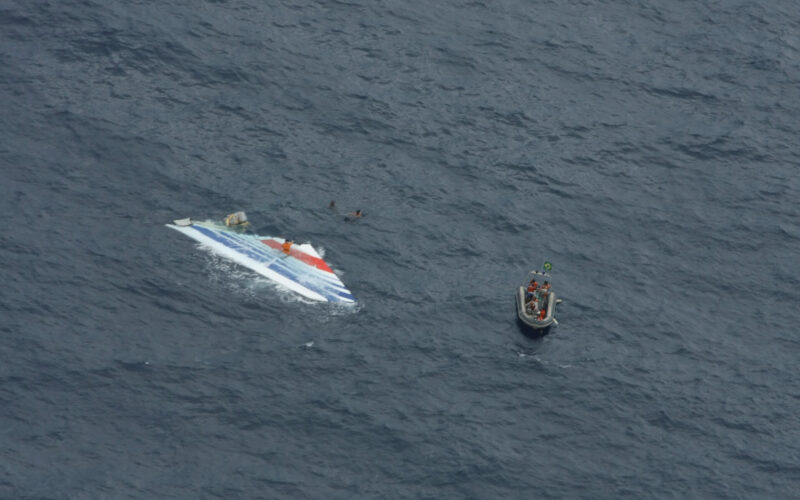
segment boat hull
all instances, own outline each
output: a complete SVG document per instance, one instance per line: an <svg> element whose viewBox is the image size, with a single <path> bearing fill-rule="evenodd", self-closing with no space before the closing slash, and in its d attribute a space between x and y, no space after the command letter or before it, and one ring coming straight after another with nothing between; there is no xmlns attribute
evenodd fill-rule
<svg viewBox="0 0 800 500"><path fill-rule="evenodd" d="M552 326L556 322L555 317L555 311L556 297L555 293L551 292L548 299L547 310L544 318L540 320L536 317L528 313L525 306L525 300L526 288L521 286L517 289L516 296L516 304L518 319L524 325L538 333L546 333Z"/></svg>

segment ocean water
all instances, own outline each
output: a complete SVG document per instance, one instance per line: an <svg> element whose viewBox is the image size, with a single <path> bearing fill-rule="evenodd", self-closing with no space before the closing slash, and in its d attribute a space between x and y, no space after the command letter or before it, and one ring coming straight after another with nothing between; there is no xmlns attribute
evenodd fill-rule
<svg viewBox="0 0 800 500"><path fill-rule="evenodd" d="M186 0L169 2L0 0L0 382L0 498L797 498L800 482L800 381L798 370L800 309L800 8L794 0L627 0L463 2ZM163 225L178 217L220 218L235 210L246 210L257 232L314 243L360 301L354 308L310 303L199 247ZM516 321L513 289L546 260L552 262L560 325L543 337L529 336ZM367 215L353 224L343 214L359 208Z"/></svg>

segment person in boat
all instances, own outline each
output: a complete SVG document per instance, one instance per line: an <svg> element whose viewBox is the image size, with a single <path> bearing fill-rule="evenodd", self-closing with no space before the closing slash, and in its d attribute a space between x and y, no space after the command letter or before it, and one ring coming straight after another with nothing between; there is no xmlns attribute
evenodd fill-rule
<svg viewBox="0 0 800 500"><path fill-rule="evenodd" d="M547 301L549 300L550 290L550 286L549 281L545 281L539 291L539 297L542 309L545 309L547 306Z"/></svg>
<svg viewBox="0 0 800 500"><path fill-rule="evenodd" d="M528 313L534 316L538 316L537 315L539 311L539 306L538 299L534 296L531 300L526 303L526 309L530 312Z"/></svg>
<svg viewBox="0 0 800 500"><path fill-rule="evenodd" d="M526 296L526 300L529 300L528 301L532 298L539 287L538 283L535 278L531 280L527 289Z"/></svg>
<svg viewBox="0 0 800 500"><path fill-rule="evenodd" d="M546 310L544 307L540 310L538 318L541 321L545 319L546 315Z"/></svg>
<svg viewBox="0 0 800 500"><path fill-rule="evenodd" d="M290 240L285 240L283 244L282 245L282 250L285 254L289 255L290 254L290 250L294 242Z"/></svg>

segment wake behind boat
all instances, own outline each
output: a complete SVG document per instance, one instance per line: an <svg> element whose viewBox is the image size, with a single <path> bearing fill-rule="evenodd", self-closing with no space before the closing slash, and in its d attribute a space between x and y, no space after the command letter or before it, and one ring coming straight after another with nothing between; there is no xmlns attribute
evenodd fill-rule
<svg viewBox="0 0 800 500"><path fill-rule="evenodd" d="M333 271L310 244L295 244L283 238L257 235L241 231L248 222L243 212L238 212L227 217L224 225L208 221L203 222L195 221L189 218L176 220L167 226L197 241L217 254L250 269L303 296L313 300L337 303L354 303L356 299Z"/></svg>

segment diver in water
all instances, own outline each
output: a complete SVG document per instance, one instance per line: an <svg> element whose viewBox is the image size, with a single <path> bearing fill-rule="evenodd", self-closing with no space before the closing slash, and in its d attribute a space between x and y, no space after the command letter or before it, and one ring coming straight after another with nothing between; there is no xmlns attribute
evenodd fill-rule
<svg viewBox="0 0 800 500"><path fill-rule="evenodd" d="M352 221L356 219L361 218L363 215L362 211L359 209L354 212L349 213L345 218L345 221Z"/></svg>

